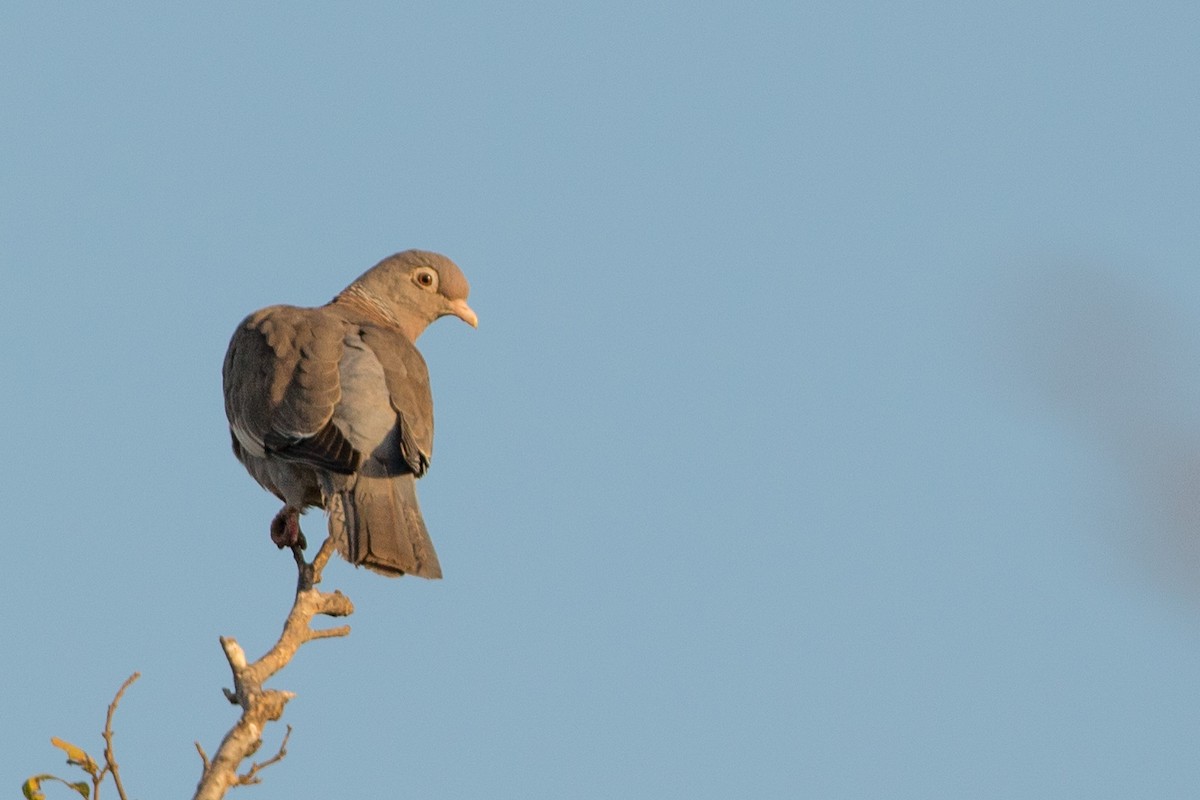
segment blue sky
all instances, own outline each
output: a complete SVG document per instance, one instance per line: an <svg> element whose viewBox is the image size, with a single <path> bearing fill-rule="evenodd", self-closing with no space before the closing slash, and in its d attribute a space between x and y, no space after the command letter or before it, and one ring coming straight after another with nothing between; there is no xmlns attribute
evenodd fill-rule
<svg viewBox="0 0 1200 800"><path fill-rule="evenodd" d="M0 653L0 788L63 767L52 734L98 750L104 707L129 672L143 672L118 715L118 760L134 796L187 796L200 773L193 740L212 751L236 716L219 692L230 680L216 637L232 634L255 656L270 644L289 604L294 568L266 537L276 505L230 455L219 384L224 346L242 316L268 303L320 304L384 255L414 246L446 252L470 277L480 330L443 320L420 340L433 377L438 429L433 468L418 489L447 579L391 581L335 562L325 578L357 603L349 639L311 643L272 685L292 691L290 756L245 796L620 797L1194 797L1200 788L1200 592L1200 341L1193 324L1200 301L1199 12L1189 3L664 4L560 4L73 6L15 3L0 13L0 366L3 370L6 642Z"/></svg>

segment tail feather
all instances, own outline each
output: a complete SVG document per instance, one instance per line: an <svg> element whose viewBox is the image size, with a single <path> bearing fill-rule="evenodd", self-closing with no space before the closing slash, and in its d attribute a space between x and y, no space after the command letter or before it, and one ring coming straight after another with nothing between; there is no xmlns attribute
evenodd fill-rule
<svg viewBox="0 0 1200 800"><path fill-rule="evenodd" d="M339 552L350 562L389 576L409 574L432 579L442 578L440 566L419 509L413 476L373 477L358 475L351 485L334 491L327 504L330 531Z"/></svg>

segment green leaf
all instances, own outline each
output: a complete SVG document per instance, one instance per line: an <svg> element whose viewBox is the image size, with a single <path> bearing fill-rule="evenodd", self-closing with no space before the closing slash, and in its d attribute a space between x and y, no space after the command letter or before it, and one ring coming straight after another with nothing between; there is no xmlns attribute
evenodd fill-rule
<svg viewBox="0 0 1200 800"><path fill-rule="evenodd" d="M28 778L22 786L22 791L26 800L45 800L45 796L40 790L42 780L53 779L53 775L43 774Z"/></svg>
<svg viewBox="0 0 1200 800"><path fill-rule="evenodd" d="M51 737L51 744L65 751L68 758L68 764L78 766L85 770L91 777L96 777L99 773L99 768L95 761L82 749L70 743L57 738L58 737Z"/></svg>
<svg viewBox="0 0 1200 800"><path fill-rule="evenodd" d="M45 800L45 796L41 791L41 782L46 781L56 781L62 783L77 792L86 800L90 799L91 787L87 781L82 781L71 783L52 774L42 774L30 778L23 784L22 789L24 796L27 800Z"/></svg>

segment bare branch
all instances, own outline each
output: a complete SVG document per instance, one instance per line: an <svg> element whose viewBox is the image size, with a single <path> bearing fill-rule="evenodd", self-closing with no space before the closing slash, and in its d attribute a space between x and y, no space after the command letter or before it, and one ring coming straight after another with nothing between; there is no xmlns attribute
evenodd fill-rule
<svg viewBox="0 0 1200 800"><path fill-rule="evenodd" d="M195 740L194 744L197 751L202 760L203 771L207 771L210 766L210 761L205 751L199 742Z"/></svg>
<svg viewBox="0 0 1200 800"><path fill-rule="evenodd" d="M263 684L292 660L301 645L311 640L347 636L350 631L349 625L315 630L311 628L312 619L318 614L337 617L350 615L354 611L352 602L338 591L324 593L315 588L333 551L333 539L327 537L310 564L305 561L299 548L292 548L299 572L295 599L278 640L261 658L248 664L243 648L231 637L221 637L220 642L230 666L233 678L233 689L224 689L226 698L243 708L242 716L224 738L211 760L197 744L205 766L193 800L219 800L234 786L259 782L258 771L281 760L286 756L286 744L291 732L290 725L276 755L262 763L253 764L248 772L239 775L240 764L261 748L263 730L267 723L280 718L288 701L295 695L290 692L264 688Z"/></svg>
<svg viewBox="0 0 1200 800"><path fill-rule="evenodd" d="M128 800L120 776L113 748L113 737L112 724L114 715L124 693L140 676L140 672L135 672L126 679L117 692L112 702L108 707L103 735L105 743L104 755L105 761L105 771L111 772L120 800ZM97 786L93 796L98 796L99 792Z"/></svg>
<svg viewBox="0 0 1200 800"><path fill-rule="evenodd" d="M292 732L292 727L287 724L285 734L278 750L274 756L261 763L256 762L251 766L250 770L243 774L238 776L237 785L246 785L261 783L261 778L257 777L257 773L265 768L281 761L287 754L286 746Z"/></svg>
<svg viewBox="0 0 1200 800"><path fill-rule="evenodd" d="M350 630L350 626L346 625L328 629L314 630L309 630L306 641L317 639L342 637L349 634Z"/></svg>

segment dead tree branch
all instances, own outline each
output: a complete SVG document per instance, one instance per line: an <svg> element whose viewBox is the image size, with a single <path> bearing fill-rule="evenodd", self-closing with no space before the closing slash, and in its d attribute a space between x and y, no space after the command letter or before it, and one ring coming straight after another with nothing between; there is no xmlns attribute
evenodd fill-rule
<svg viewBox="0 0 1200 800"><path fill-rule="evenodd" d="M323 569L333 551L333 539L327 538L311 563L305 562L299 548L293 548L299 575L294 603L278 640L270 650L255 662L248 663L243 649L233 637L221 637L220 642L232 671L234 689L224 691L230 702L243 707L242 715L226 735L211 759L196 745L205 766L193 800L220 800L231 787L259 782L258 773L264 768L280 761L285 755L290 726L276 755L261 763L253 764L247 773L238 773L242 763L258 751L262 744L262 734L267 722L279 720L286 704L295 695L287 691L264 688L264 683L290 662L302 644L315 639L345 636L351 631L348 625L327 629L311 629L311 621L319 614L336 617L349 616L354 610L349 599L338 591L328 593L317 590Z"/></svg>
<svg viewBox="0 0 1200 800"><path fill-rule="evenodd" d="M140 677L140 672L134 672L121 686L107 710L105 726L103 733L105 745L104 753L105 763L104 771L111 773L120 800L128 800L120 775L113 748L113 737L112 724L114 715L123 695L130 685ZM100 786L96 785L93 797L98 800Z"/></svg>

